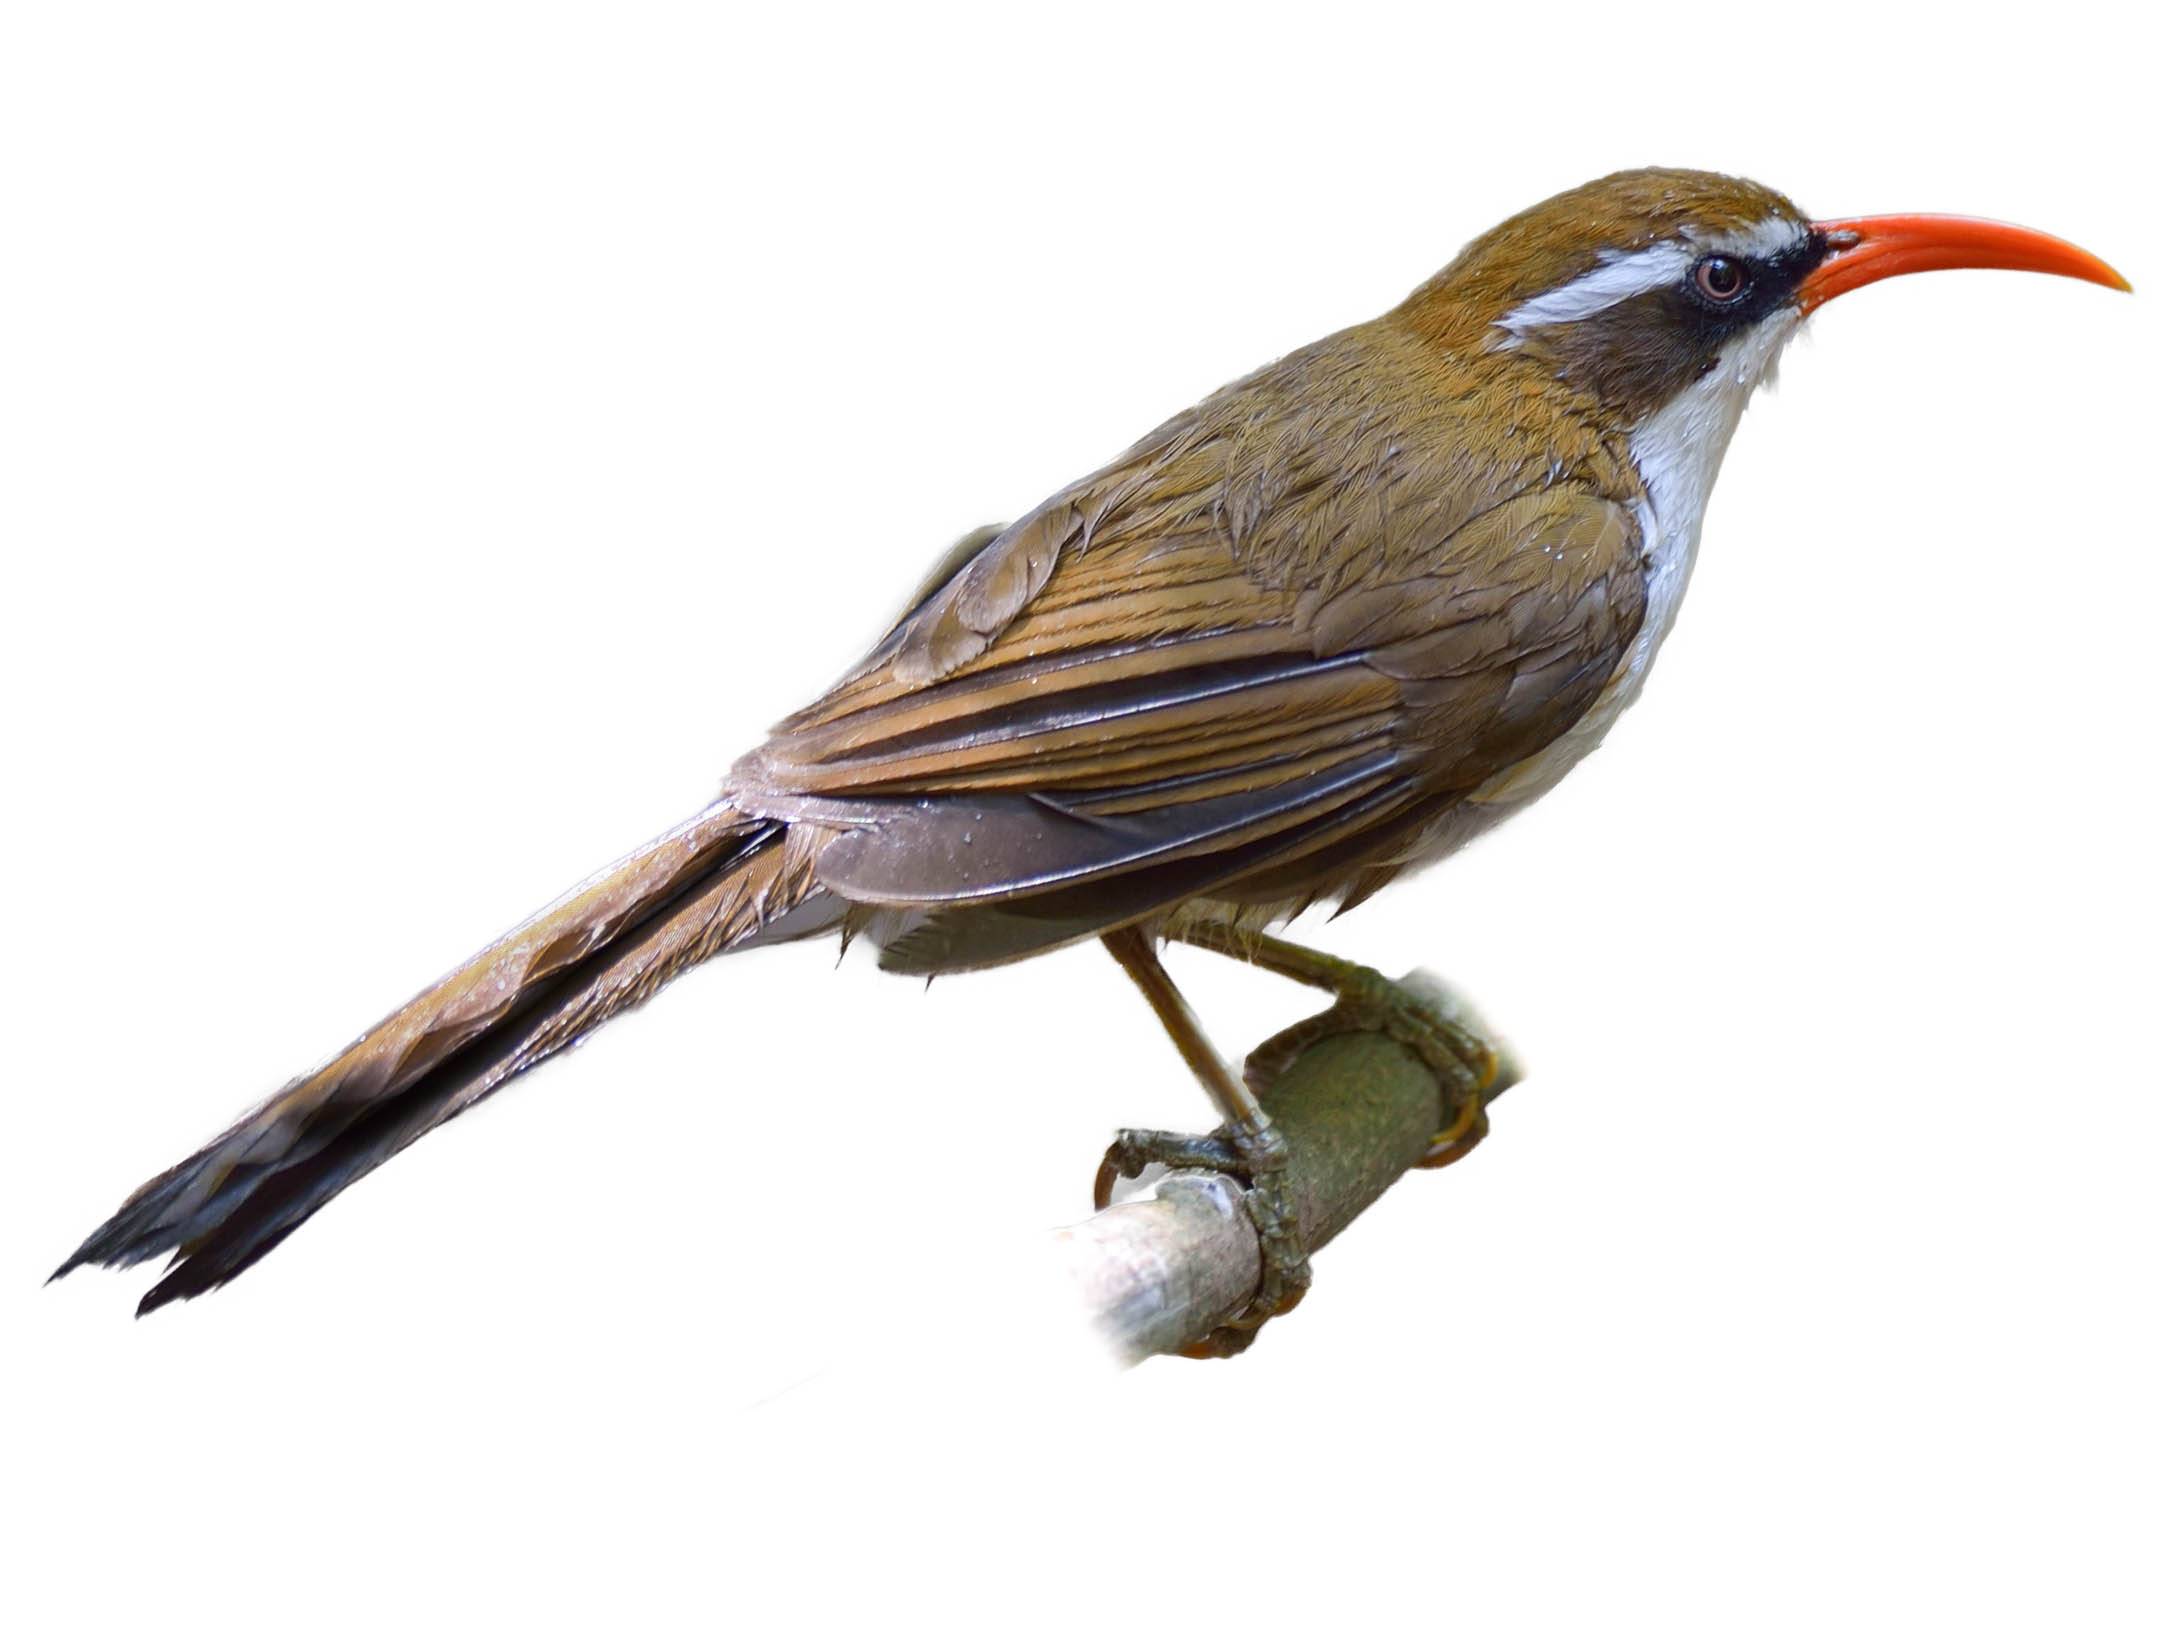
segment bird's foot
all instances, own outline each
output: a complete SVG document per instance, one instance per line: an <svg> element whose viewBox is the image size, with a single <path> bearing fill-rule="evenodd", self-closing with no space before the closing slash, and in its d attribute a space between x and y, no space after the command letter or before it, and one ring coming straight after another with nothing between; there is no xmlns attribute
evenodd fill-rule
<svg viewBox="0 0 2167 1625"><path fill-rule="evenodd" d="M1336 995L1333 1008L1288 1030L1252 1054L1243 1075L1236 1076L1214 1049L1163 968L1152 937L1136 926L1107 933L1103 942L1131 976L1222 1113L1223 1128L1208 1137L1131 1129L1120 1134L1102 1161L1094 1191L1098 1207L1108 1206L1117 1177L1136 1178L1153 1165L1223 1174L1239 1181L1261 1251L1259 1283L1247 1307L1184 1353L1224 1357L1247 1348L1265 1321L1294 1307L1310 1285L1309 1253L1299 1228L1285 1136L1272 1122L1260 1099L1297 1056L1322 1037L1349 1031L1379 1032L1406 1046L1428 1066L1444 1094L1443 1123L1418 1166L1443 1166L1466 1155L1487 1133L1486 1102L1516 1076L1459 1002L1441 988L1398 983L1367 967L1240 927L1207 922L1171 928L1167 936L1239 958Z"/></svg>
<svg viewBox="0 0 2167 1625"><path fill-rule="evenodd" d="M1309 1288L1311 1272L1308 1253L1299 1233L1288 1172L1288 1149L1284 1136L1268 1122L1260 1125L1235 1124L1212 1135L1191 1135L1155 1130L1121 1130L1102 1160L1094 1188L1095 1207L1109 1206L1117 1178L1139 1178L1148 1167L1162 1166L1174 1171L1199 1170L1231 1176L1243 1185L1246 1210L1258 1236L1261 1268L1258 1286L1247 1308L1181 1353L1196 1358L1227 1357L1247 1349L1266 1320L1293 1309Z"/></svg>
<svg viewBox="0 0 2167 1625"><path fill-rule="evenodd" d="M1238 958L1336 995L1333 1007L1282 1032L1250 1055L1245 1071L1245 1084L1262 1101L1278 1076L1315 1042L1339 1032L1378 1032L1406 1046L1426 1064L1444 1092L1444 1125L1432 1139L1431 1149L1415 1166L1434 1168L1452 1164L1474 1149L1488 1133L1486 1103L1500 1088L1506 1065L1498 1047L1442 1006L1451 1001L1432 998L1369 967L1258 932L1209 922L1177 929L1175 939Z"/></svg>

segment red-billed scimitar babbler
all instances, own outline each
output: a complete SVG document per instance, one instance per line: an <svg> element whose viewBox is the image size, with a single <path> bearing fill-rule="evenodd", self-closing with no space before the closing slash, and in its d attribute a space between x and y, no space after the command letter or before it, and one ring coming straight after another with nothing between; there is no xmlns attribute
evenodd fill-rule
<svg viewBox="0 0 2167 1625"><path fill-rule="evenodd" d="M1266 1253L1263 1289L1232 1337L1299 1294L1308 1267L1285 1200L1283 1144L1250 1089L1203 1036L1156 956L1167 937L1231 952L1338 992L1343 1018L1406 1036L1437 1070L1452 1108L1434 1160L1449 1160L1480 1137L1489 1052L1359 968L1263 935L1263 928L1320 901L1352 906L1527 804L1595 747L1639 690L1680 605L1714 475L1746 402L1809 313L1833 297L1890 275L1963 266L2035 270L2126 288L2107 264L2063 241L2012 226L1930 215L1811 221L1775 191L1712 173L1643 169L1557 196L1489 231L1393 311L1303 348L1207 398L1012 524L975 533L949 553L871 654L735 766L714 803L504 937L133 1196L62 1268L176 1256L143 1309L219 1286L250 1266L341 1190L428 1131L701 960L731 950L838 931L872 939L883 967L922 975L992 966L1097 936L1131 973L1226 1117L1216 1137L1125 1134L1114 1159L1221 1166L1246 1180Z"/></svg>

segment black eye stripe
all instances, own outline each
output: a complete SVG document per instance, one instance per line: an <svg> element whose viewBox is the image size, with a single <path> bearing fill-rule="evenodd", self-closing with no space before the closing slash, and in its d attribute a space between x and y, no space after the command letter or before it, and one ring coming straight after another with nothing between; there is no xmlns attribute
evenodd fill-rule
<svg viewBox="0 0 2167 1625"><path fill-rule="evenodd" d="M1688 249L1665 268L1662 279L1601 309L1544 323L1523 336L1522 354L1629 415L1647 414L1718 364L1723 350L1737 335L1790 305L1801 282L1831 251L1826 239L1802 227L1797 237L1772 253L1756 254L1748 247L1684 239L1679 246ZM1701 262L1714 256L1731 261L1743 275L1743 290L1724 302L1710 297L1697 286Z"/></svg>
<svg viewBox="0 0 2167 1625"><path fill-rule="evenodd" d="M1707 254L1696 260L1679 285L1685 304L1704 321L1726 327L1760 318L1791 296L1799 283L1828 252L1829 246L1819 233L1808 232L1796 243L1774 255L1759 257L1743 254ZM1710 267L1720 265L1734 268L1741 278L1734 292L1720 276L1713 290L1702 280Z"/></svg>

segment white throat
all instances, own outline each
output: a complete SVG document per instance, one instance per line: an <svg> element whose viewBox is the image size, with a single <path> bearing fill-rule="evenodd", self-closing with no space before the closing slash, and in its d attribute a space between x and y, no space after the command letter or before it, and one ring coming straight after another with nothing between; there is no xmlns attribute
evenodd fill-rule
<svg viewBox="0 0 2167 1625"><path fill-rule="evenodd" d="M1649 494L1640 514L1649 569L1647 615L1634 651L1644 668L1674 621L1697 551L1706 505L1723 458L1747 404L1756 389L1773 380L1777 358L1802 318L1794 306L1771 315L1723 347L1716 366L1651 416L1631 438L1628 448Z"/></svg>

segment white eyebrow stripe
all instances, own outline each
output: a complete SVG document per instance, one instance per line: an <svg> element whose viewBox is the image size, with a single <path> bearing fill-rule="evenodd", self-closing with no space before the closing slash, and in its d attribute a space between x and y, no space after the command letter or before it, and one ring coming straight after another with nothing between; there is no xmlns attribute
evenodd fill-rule
<svg viewBox="0 0 2167 1625"><path fill-rule="evenodd" d="M1596 268L1550 291L1523 302L1496 322L1516 341L1532 328L1580 320L1670 283L1680 277L1702 252L1695 245L1667 240L1630 253L1607 250Z"/></svg>
<svg viewBox="0 0 2167 1625"><path fill-rule="evenodd" d="M1781 215L1767 217L1751 227L1729 232L1704 234L1688 229L1687 234L1702 252L1770 260L1798 246L1804 241L1808 228L1803 222Z"/></svg>
<svg viewBox="0 0 2167 1625"><path fill-rule="evenodd" d="M1533 328L1581 320L1665 285L1682 276L1703 254L1719 254L1769 260L1801 245L1809 229L1802 221L1776 214L1744 229L1709 234L1686 228L1683 240L1663 241L1630 253L1605 249L1595 269L1559 287L1521 303L1495 324L1510 336L1503 342L1514 346Z"/></svg>

